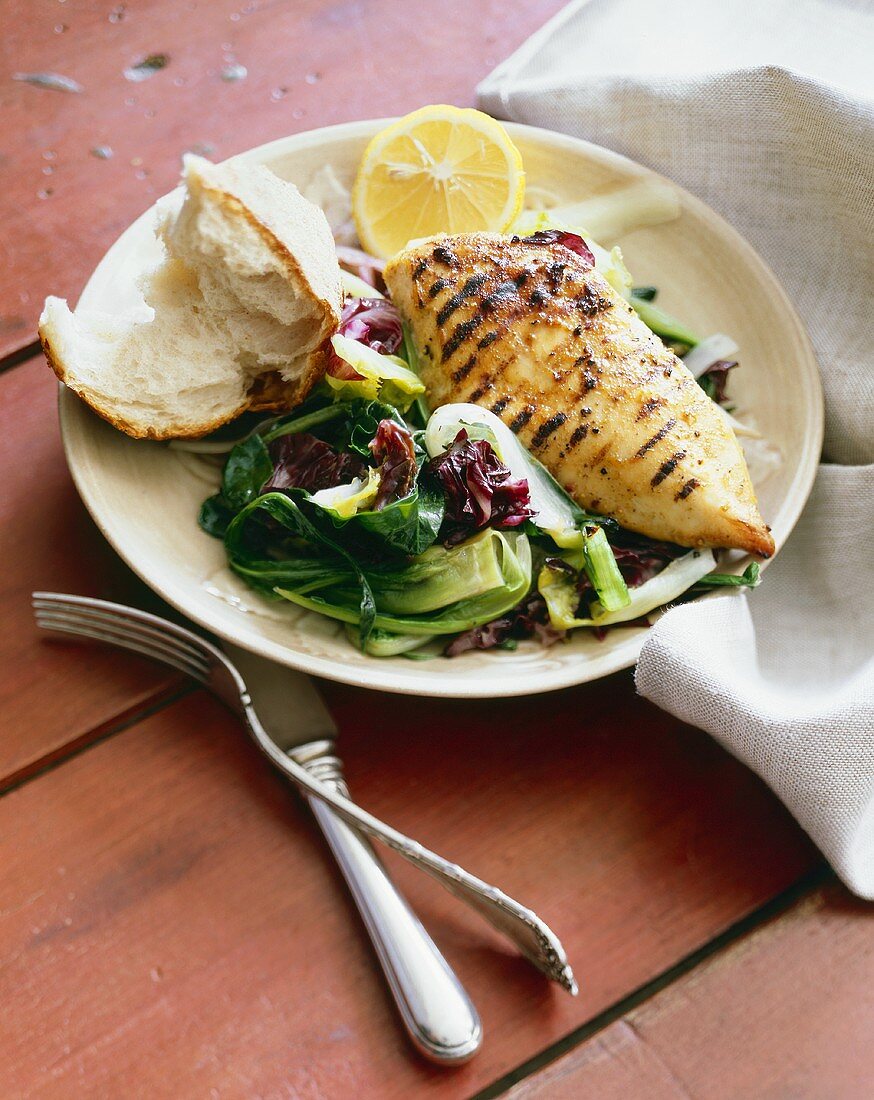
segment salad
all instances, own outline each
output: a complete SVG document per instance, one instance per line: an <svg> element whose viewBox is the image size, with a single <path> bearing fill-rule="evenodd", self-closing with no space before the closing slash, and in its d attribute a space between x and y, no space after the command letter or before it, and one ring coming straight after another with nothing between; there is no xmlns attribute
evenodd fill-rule
<svg viewBox="0 0 874 1100"><path fill-rule="evenodd" d="M412 331L386 293L382 260L355 243L337 246L346 290L340 325L330 341L329 368L306 402L285 414L256 421L244 436L229 444L219 492L205 500L198 519L203 530L224 542L229 568L266 599L291 603L343 623L350 642L372 656L455 657L470 650L513 649L526 639L545 646L561 643L575 629L603 633L624 625L645 625L653 611L717 587L754 586L759 578L755 561L740 575L717 572L713 549L691 549L625 529L613 517L582 508L494 411L468 400L431 407ZM704 339L660 308L656 286L634 286L619 248L604 249L573 219L574 208L513 209L506 231L515 241L556 243L586 258L653 333L681 358L709 399L730 418L727 387L736 364L736 345L722 334Z"/></svg>
<svg viewBox="0 0 874 1100"><path fill-rule="evenodd" d="M435 640L444 654L453 657L471 649L514 649L526 637L551 646L577 627L600 631L623 624L639 624L663 605L720 586L755 585L759 566L753 562L743 575L713 573L715 558L711 550L689 550L623 530L613 519L583 511L495 414L472 404L447 404L431 413L397 310L375 287L366 296L348 295L339 332L332 339L333 361L317 393L289 414L263 421L231 449L223 468L221 491L203 502L200 527L224 541L230 568L265 598L288 601L345 623L350 641L375 657L410 653ZM631 297L647 310L648 323L691 350L703 346L693 334L654 307L654 287ZM725 378L736 363L716 358L698 379L714 400L725 400Z"/></svg>

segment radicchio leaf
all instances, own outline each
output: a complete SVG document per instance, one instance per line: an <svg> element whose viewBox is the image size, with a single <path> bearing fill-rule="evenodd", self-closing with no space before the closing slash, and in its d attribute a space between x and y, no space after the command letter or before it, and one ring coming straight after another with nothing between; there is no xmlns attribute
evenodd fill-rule
<svg viewBox="0 0 874 1100"><path fill-rule="evenodd" d="M403 342L403 331L399 312L389 300L380 298L351 298L344 304L338 329L339 334L366 345L381 354L394 354ZM363 376L331 349L328 373L333 377L349 381L360 380Z"/></svg>
<svg viewBox="0 0 874 1100"><path fill-rule="evenodd" d="M355 455L338 452L323 441L308 433L301 432L282 436L270 445L269 452L274 465L273 473L261 492L298 488L311 493L349 483L353 478L366 476L367 468L365 463Z"/></svg>
<svg viewBox="0 0 874 1100"><path fill-rule="evenodd" d="M562 230L539 230L533 234L521 239L527 242L538 244L559 244L570 250L582 259L591 267L595 267L595 256L583 239L577 234Z"/></svg>
<svg viewBox="0 0 874 1100"><path fill-rule="evenodd" d="M738 365L737 361L717 360L698 377L698 382L712 400L717 403L723 402L726 395L726 386L729 372Z"/></svg>
<svg viewBox="0 0 874 1100"><path fill-rule="evenodd" d="M488 440L470 440L466 430L462 428L448 449L427 464L428 474L439 482L447 499L443 536L447 546L462 541L473 533L486 527L511 528L519 525L534 514L531 506L527 479L513 479L510 470L501 462Z"/></svg>
<svg viewBox="0 0 874 1100"><path fill-rule="evenodd" d="M397 309L387 298L354 298L347 301L343 307L338 333L363 343L382 354L393 354L402 345L403 333L400 315Z"/></svg>
<svg viewBox="0 0 874 1100"><path fill-rule="evenodd" d="M618 538L611 538L611 548L620 571L628 587L637 587L657 574L671 561L684 554L687 550L672 543L653 540L623 530Z"/></svg>
<svg viewBox="0 0 874 1100"><path fill-rule="evenodd" d="M377 289L384 290L382 275L386 262L358 248L338 244L335 249L340 266Z"/></svg>
<svg viewBox="0 0 874 1100"><path fill-rule="evenodd" d="M505 615L491 622L464 632L452 640L444 651L446 656L453 657L471 650L486 650L525 638L535 638L544 646L549 646L565 637L567 632L551 627L546 602L538 595L531 595Z"/></svg>
<svg viewBox="0 0 874 1100"><path fill-rule="evenodd" d="M408 495L414 485L417 469L414 445L412 435L405 427L390 419L383 419L378 426L376 434L370 446L373 458L380 470L380 484L373 506L373 511L379 511L388 505Z"/></svg>

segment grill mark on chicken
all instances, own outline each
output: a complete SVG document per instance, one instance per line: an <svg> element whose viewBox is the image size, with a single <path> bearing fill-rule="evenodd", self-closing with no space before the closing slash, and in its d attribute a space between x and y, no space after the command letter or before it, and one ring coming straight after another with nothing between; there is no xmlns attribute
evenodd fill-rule
<svg viewBox="0 0 874 1100"><path fill-rule="evenodd" d="M645 402L641 407L635 420L639 421L648 418L654 411L665 403L663 398L656 397Z"/></svg>
<svg viewBox="0 0 874 1100"><path fill-rule="evenodd" d="M591 318L611 308L611 302L597 293L590 284L586 284L583 291L575 301L576 308L585 316Z"/></svg>
<svg viewBox="0 0 874 1100"><path fill-rule="evenodd" d="M678 464L686 455L686 451L679 451L674 454L662 464L658 471L652 478L650 483L652 487L656 487L672 473Z"/></svg>
<svg viewBox="0 0 874 1100"><path fill-rule="evenodd" d="M427 261L422 257L416 265L413 271L413 279L418 280L427 268Z"/></svg>
<svg viewBox="0 0 874 1100"><path fill-rule="evenodd" d="M589 429L589 425L584 423L575 428L570 437L566 446L566 450L569 451L576 447L587 436Z"/></svg>
<svg viewBox="0 0 874 1100"><path fill-rule="evenodd" d="M530 296L530 304L535 307L538 307L544 304L550 300L550 295L548 291L541 287L536 287L532 292Z"/></svg>
<svg viewBox="0 0 874 1100"><path fill-rule="evenodd" d="M551 290L555 293L559 288L565 269L567 265L559 262L553 262L547 266L546 273Z"/></svg>
<svg viewBox="0 0 874 1100"><path fill-rule="evenodd" d="M567 419L567 415L562 412L558 412L543 422L536 430L530 445L532 449L538 449L543 446L550 435L565 423Z"/></svg>
<svg viewBox="0 0 874 1100"><path fill-rule="evenodd" d="M643 458L647 452L661 440L666 437L676 424L676 420L671 418L648 440L640 447L636 454L636 458Z"/></svg>
<svg viewBox="0 0 874 1100"><path fill-rule="evenodd" d="M610 442L604 444L592 458L591 463L595 465L602 461L607 455L610 449Z"/></svg>
<svg viewBox="0 0 874 1100"><path fill-rule="evenodd" d="M517 434L522 428L526 426L534 414L535 410L533 406L528 405L515 416L509 425L511 431Z"/></svg>
<svg viewBox="0 0 874 1100"><path fill-rule="evenodd" d="M701 483L695 478L690 478L675 495L675 501L685 500L699 485Z"/></svg>
<svg viewBox="0 0 874 1100"><path fill-rule="evenodd" d="M442 361L447 361L481 324L484 318L481 314L474 314L472 317L458 325L444 346L442 354Z"/></svg>
<svg viewBox="0 0 874 1100"><path fill-rule="evenodd" d="M447 301L437 314L437 324L442 326L461 305L481 288L487 279L487 273L479 273L468 278L460 290Z"/></svg>
<svg viewBox="0 0 874 1100"><path fill-rule="evenodd" d="M449 281L441 277L434 282L428 292L429 297L433 299L435 297L443 290L451 285Z"/></svg>
<svg viewBox="0 0 874 1100"><path fill-rule="evenodd" d="M493 375L487 374L482 379L480 383L468 397L467 401L475 404L484 396L487 391L493 388Z"/></svg>
<svg viewBox="0 0 874 1100"><path fill-rule="evenodd" d="M459 262L456 254L450 249L443 245L439 245L434 248L432 255L433 259L448 266L457 266Z"/></svg>
<svg viewBox="0 0 874 1100"><path fill-rule="evenodd" d="M501 304L517 297L518 293L518 289L515 281L508 281L500 284L492 291L479 301L479 310L484 313L492 312L498 308Z"/></svg>
<svg viewBox="0 0 874 1100"><path fill-rule="evenodd" d="M483 349L487 347L500 337L500 332L496 330L487 334L477 342L478 349Z"/></svg>
<svg viewBox="0 0 874 1100"><path fill-rule="evenodd" d="M490 411L495 415L499 416L509 404L511 399L508 397L504 397L495 402L491 407Z"/></svg>
<svg viewBox="0 0 874 1100"><path fill-rule="evenodd" d="M462 367L458 368L452 375L453 381L457 383L461 382L470 374L476 363L476 355L472 354Z"/></svg>

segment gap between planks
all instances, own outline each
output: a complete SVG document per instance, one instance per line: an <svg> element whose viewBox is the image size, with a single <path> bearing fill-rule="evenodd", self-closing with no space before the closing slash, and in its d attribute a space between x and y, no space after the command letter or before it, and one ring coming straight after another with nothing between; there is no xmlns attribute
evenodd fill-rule
<svg viewBox="0 0 874 1100"><path fill-rule="evenodd" d="M54 750L30 762L24 767L0 780L0 798L36 780L72 759L143 721L164 709L173 705L203 686L191 681L182 687L159 690L144 703L122 711Z"/></svg>
<svg viewBox="0 0 874 1100"><path fill-rule="evenodd" d="M525 1079L531 1077L611 1025L676 982L704 962L722 952L765 924L782 915L803 899L824 885L837 880L831 869L824 861L806 873L793 884L730 926L724 931L615 1003L475 1094L470 1100L495 1100Z"/></svg>
<svg viewBox="0 0 874 1100"><path fill-rule="evenodd" d="M30 360L38 356L42 352L41 344L38 338L37 338L15 350L9 352L0 358L0 373L13 368Z"/></svg>

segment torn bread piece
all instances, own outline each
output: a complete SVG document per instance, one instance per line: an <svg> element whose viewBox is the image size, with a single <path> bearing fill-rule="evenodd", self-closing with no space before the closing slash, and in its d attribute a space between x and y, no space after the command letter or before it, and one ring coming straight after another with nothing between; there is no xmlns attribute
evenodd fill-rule
<svg viewBox="0 0 874 1100"><path fill-rule="evenodd" d="M180 208L167 208L157 227L166 251L165 260L141 280L142 304L117 314L85 310L71 311L64 300L48 297L38 328L46 357L56 375L102 417L134 438L198 438L248 410L287 409L301 402L324 373L330 338L338 324L342 302L341 278L331 231L321 210L302 197L294 185L281 180L265 167L230 163L218 166L191 155L185 157L183 175L186 193Z"/></svg>

